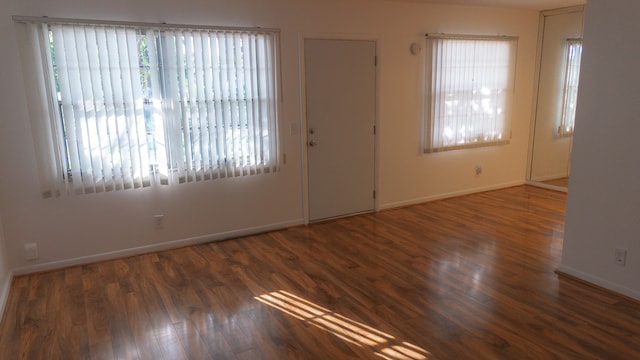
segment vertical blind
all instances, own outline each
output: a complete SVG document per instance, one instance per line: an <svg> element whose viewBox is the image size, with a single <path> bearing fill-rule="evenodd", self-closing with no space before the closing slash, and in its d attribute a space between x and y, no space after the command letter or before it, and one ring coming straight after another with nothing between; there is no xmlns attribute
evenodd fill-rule
<svg viewBox="0 0 640 360"><path fill-rule="evenodd" d="M176 30L158 33L150 47L150 54L163 54L161 58L150 56L151 68L158 68L164 91L153 99L154 107L161 104L169 124L167 130L172 134L167 145L173 173L181 182L268 172L272 170L271 164L277 155L275 141L270 141L276 134L276 110L274 100L275 82L274 65L274 48L267 45L275 43L275 34L248 32L202 31Z"/></svg>
<svg viewBox="0 0 640 360"><path fill-rule="evenodd" d="M155 183L165 184L269 173L278 169L277 124L277 32L245 29L176 28L101 24L54 23L49 24L29 23L27 33L29 41L24 57L37 72L28 91L34 96L32 118L44 196L49 196L63 192L88 193L145 187Z"/></svg>
<svg viewBox="0 0 640 360"><path fill-rule="evenodd" d="M572 135L574 130L578 91L579 79L582 51L582 39L567 39L566 43L565 70L563 89L562 110L561 123L557 130L560 137Z"/></svg>
<svg viewBox="0 0 640 360"><path fill-rule="evenodd" d="M98 192L107 190L136 188L150 185L150 172L143 107L143 97L141 84L136 30L115 27L55 24L49 27L53 41L56 70L63 129L66 141L66 155L71 183L75 192Z"/></svg>
<svg viewBox="0 0 640 360"><path fill-rule="evenodd" d="M517 39L502 37L470 37L441 35L443 36L427 36L425 90L426 88L425 109L425 152L430 152L505 143L509 141L510 136L509 117L514 81Z"/></svg>

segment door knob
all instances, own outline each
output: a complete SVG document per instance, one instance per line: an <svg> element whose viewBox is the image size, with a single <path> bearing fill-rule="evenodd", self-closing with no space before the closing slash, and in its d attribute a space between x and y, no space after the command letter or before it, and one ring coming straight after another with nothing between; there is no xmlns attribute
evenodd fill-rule
<svg viewBox="0 0 640 360"><path fill-rule="evenodd" d="M310 140L308 144L310 147L314 147L317 146L317 142L314 140Z"/></svg>

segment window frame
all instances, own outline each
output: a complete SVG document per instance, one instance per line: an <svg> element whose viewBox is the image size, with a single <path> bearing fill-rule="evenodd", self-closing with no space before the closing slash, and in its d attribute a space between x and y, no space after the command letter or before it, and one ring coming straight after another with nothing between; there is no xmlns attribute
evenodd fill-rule
<svg viewBox="0 0 640 360"><path fill-rule="evenodd" d="M517 62L518 37L514 36L457 35L453 34L426 34L425 38L424 75L424 90L422 123L423 127L423 153L430 153L461 149L484 147L509 144L511 137L511 115L513 98L515 87L515 78ZM440 87L444 77L441 72L443 65L442 54L437 47L439 41L443 41L498 42L509 43L508 64L504 91L505 101L503 112L502 132L498 133L498 138L485 141L471 141L460 143L446 144L436 138L436 128L444 123L443 112L435 102L444 103L443 97L439 97L438 87Z"/></svg>
<svg viewBox="0 0 640 360"><path fill-rule="evenodd" d="M269 79L268 115L260 115L269 122L267 132L269 152L267 156L268 163L262 162L262 168L243 169L244 163L234 164L229 173L225 172L222 176L196 174L183 169L182 174L176 175L180 166L172 166L176 161L180 163L182 159L174 159L167 154L166 174L160 174L157 162L150 162L148 176L143 179L141 186L94 189L78 189L78 184L74 187L74 179L71 175L65 127L61 109L61 101L57 93L57 81L53 67L52 54L53 45L48 50L42 39L40 45L27 44L21 47L21 55L26 59L30 57L39 58L24 65L25 73L34 72L34 76L25 76L28 99L33 92L38 99L47 100L45 104L35 105L40 108L30 114L35 143L43 197L58 196L62 193L87 193L118 190L150 186L155 183L164 184L208 180L223 177L233 177L275 172L279 170L279 159L280 155L279 132L281 96L280 47L280 30L271 28L224 27L214 26L167 24L55 18L13 16L15 23L38 25L41 29L40 37L50 36L49 25L74 25L102 27L123 27L142 32L185 31L217 33L244 33L267 34L269 63L261 70ZM145 93L142 97L145 109L153 100ZM34 36L26 26L25 36L27 40L33 40ZM162 84L158 82L153 92L164 92ZM237 68L234 73L254 71L244 68ZM165 131L163 142L171 141L166 136L178 136L177 134L167 135ZM147 151L152 153L154 144L148 144ZM155 80L165 70L158 69ZM149 128L145 123L145 132L149 138ZM183 147L193 146L193 143L184 143ZM182 128L181 132L189 132L192 130ZM238 95L238 108L242 100ZM39 71L34 71L28 67L34 67ZM247 134L252 138L258 135ZM137 58L142 59L140 51ZM199 124L207 122L200 119ZM182 150L186 155L189 150ZM228 159L222 162L227 163Z"/></svg>

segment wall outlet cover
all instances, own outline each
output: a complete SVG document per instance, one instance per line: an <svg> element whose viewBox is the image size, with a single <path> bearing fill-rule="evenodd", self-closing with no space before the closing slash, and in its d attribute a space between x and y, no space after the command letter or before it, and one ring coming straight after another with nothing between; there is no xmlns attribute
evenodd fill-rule
<svg viewBox="0 0 640 360"><path fill-rule="evenodd" d="M27 260L34 260L38 258L38 253L37 244L35 243L26 243L28 244L24 244L25 258Z"/></svg>
<svg viewBox="0 0 640 360"><path fill-rule="evenodd" d="M615 264L619 265L624 267L626 264L626 260L627 250L623 249L615 249L614 256L614 260Z"/></svg>

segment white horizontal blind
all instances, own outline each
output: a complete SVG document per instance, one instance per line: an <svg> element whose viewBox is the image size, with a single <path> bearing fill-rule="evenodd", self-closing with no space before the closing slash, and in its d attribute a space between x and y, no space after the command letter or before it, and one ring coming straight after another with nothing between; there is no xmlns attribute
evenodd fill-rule
<svg viewBox="0 0 640 360"><path fill-rule="evenodd" d="M567 39L566 44L565 73L563 91L563 98L561 123L558 129L558 135L561 137L572 135L574 130L579 80L582 51L582 39Z"/></svg>
<svg viewBox="0 0 640 360"><path fill-rule="evenodd" d="M27 42L22 49L23 57L38 75L29 76L28 93L35 95L32 119L44 197L63 192L87 193L147 187L155 183L166 184L273 172L278 169L277 122L277 32L257 30L157 27L115 24L88 24L73 20L46 24L27 22Z"/></svg>
<svg viewBox="0 0 640 360"><path fill-rule="evenodd" d="M425 152L431 152L508 143L510 138L510 124L509 117L514 81L517 39L504 37L486 38L455 36L427 36L425 91Z"/></svg>

